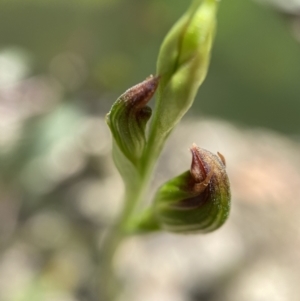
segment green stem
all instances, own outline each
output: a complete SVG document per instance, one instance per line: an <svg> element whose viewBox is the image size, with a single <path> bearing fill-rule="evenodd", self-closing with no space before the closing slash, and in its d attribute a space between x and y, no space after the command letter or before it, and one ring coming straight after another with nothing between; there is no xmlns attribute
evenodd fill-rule
<svg viewBox="0 0 300 301"><path fill-rule="evenodd" d="M139 177L135 177L133 183L131 181L127 181L124 203L124 207L119 219L108 235L104 245L102 256L102 264L100 276L101 285L100 286L101 290L100 295L102 296L101 300L110 301L116 300L119 286L115 277L113 269L113 260L116 251L127 234L126 230L137 211L143 203L151 178L152 173L155 166L155 163L163 147L165 139L157 141L157 137L153 131L149 138L149 141L140 162L141 163L138 169L139 173Z"/></svg>
<svg viewBox="0 0 300 301"><path fill-rule="evenodd" d="M114 256L116 251L127 234L126 229L128 222L131 218L137 206L143 199L148 187L149 179L150 172L147 172L140 180L140 181L133 186L127 187L125 195L124 203L124 207L118 221L107 236L106 240L104 244L102 255L100 277L100 287L101 291L100 292L101 300L110 301L116 300L118 294L118 290L119 286L115 277L113 269L113 262Z"/></svg>
<svg viewBox="0 0 300 301"><path fill-rule="evenodd" d="M155 130L155 125L153 121L153 125L151 130L150 133L148 142L143 154L141 161L140 170L141 174L145 177L152 173L153 170L155 166L155 164L161 152L164 145L164 143L166 139L161 135L157 134Z"/></svg>

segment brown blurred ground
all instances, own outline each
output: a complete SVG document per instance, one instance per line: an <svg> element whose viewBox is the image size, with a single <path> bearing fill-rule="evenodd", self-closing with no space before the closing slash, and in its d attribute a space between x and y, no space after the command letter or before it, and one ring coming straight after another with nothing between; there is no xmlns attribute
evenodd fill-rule
<svg viewBox="0 0 300 301"><path fill-rule="evenodd" d="M154 182L154 188L167 179L189 168L190 160L189 146L194 142L214 152L220 151L225 155L232 188L232 210L229 220L220 230L208 235L180 236L169 234L155 234L142 237L135 237L125 240L116 257L116 272L125 284L125 292L121 300L214 300L218 301L297 300L300 292L297 283L300 276L299 226L300 202L300 177L299 144L274 132L258 129L245 129L223 121L206 119L202 120L186 119L174 132L163 154ZM111 161L110 152L110 136L102 118L83 118L77 132L72 133L72 139L64 140L63 144L49 149L49 156L34 159L40 163L30 163L23 181L32 194L40 198L64 188L64 195L50 203L32 206L37 208L24 220L18 215L24 206L21 191L4 191L1 207L2 253L0 267L0 300L88 300L89 286L94 270L95 253L101 248L102 234L107 224L112 223L121 205L122 183ZM38 179L39 185L31 186L30 173L41 168ZM92 159L94 172L88 175L84 174L87 166ZM53 181L59 174L60 180Z"/></svg>

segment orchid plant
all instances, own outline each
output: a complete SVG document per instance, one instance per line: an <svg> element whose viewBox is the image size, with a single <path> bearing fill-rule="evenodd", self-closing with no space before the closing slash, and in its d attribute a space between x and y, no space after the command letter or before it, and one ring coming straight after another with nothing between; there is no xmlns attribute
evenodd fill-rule
<svg viewBox="0 0 300 301"><path fill-rule="evenodd" d="M102 268L102 277L106 279L102 294L106 300L114 300L117 291L111 264L114 253L121 241L128 235L151 233L157 231L169 231L182 234L189 233L206 233L217 229L226 221L230 208L230 187L225 165L225 159L220 153L216 155L193 144L191 148L192 160L190 169L164 183L158 190L151 205L145 206L144 201L154 169L156 163L167 139L174 128L192 105L199 87L205 79L208 69L216 25L217 0L194 0L186 12L168 33L161 46L158 57L156 75L150 76L142 82L130 88L116 100L106 118L107 123L111 131L113 139L113 158L116 166L123 179L125 187L124 207L119 219L116 223L108 237L103 255ZM154 113L147 104L156 92L156 99Z"/></svg>

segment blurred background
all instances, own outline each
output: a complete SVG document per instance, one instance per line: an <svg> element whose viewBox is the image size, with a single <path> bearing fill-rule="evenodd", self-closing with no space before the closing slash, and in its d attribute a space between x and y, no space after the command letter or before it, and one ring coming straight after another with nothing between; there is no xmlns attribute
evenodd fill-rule
<svg viewBox="0 0 300 301"><path fill-rule="evenodd" d="M102 299L94 293L95 268L106 228L111 224L120 210L123 186L111 158L111 137L103 118L115 99L128 88L154 73L159 46L168 30L187 8L187 2L177 0L125 0L88 0L84 1L48 0L0 0L0 301L94 301ZM231 217L224 227L216 232L205 236L180 236L160 234L131 238L125 241L117 253L115 261L116 272L124 287L121 300L166 301L299 301L300 256L300 0L294 0L225 0L220 4L218 29L209 73L191 110L170 138L154 181L153 190L165 180L187 169L190 163L189 147L193 142L214 152L219 151L226 156L233 195Z"/></svg>

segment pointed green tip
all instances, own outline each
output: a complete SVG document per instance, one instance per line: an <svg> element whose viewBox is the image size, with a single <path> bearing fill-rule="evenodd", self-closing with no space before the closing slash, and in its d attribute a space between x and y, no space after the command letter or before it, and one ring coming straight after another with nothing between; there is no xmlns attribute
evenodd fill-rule
<svg viewBox="0 0 300 301"><path fill-rule="evenodd" d="M213 0L206 0L204 1L194 1L188 10L182 17L173 27L167 35L161 46L157 63L157 73L161 75L161 82L158 91L157 101L155 110L153 130L156 135L166 136L182 118L193 103L199 87L205 79L210 61L211 50L215 33L216 23L217 1Z"/></svg>

